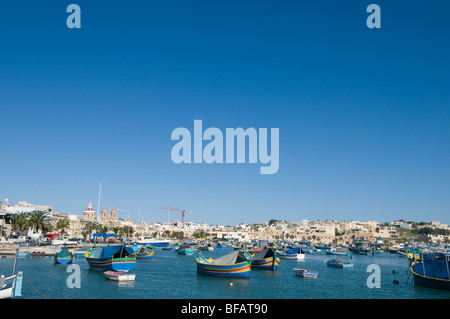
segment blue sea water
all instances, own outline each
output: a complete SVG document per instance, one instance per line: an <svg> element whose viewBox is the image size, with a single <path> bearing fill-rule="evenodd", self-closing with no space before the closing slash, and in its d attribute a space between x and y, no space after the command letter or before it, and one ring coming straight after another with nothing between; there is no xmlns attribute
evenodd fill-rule
<svg viewBox="0 0 450 319"><path fill-rule="evenodd" d="M47 299L450 299L450 291L427 288L414 285L412 276L408 272L409 260L396 254L382 253L372 256L350 255L354 268L341 269L328 267L324 261L333 257L322 251L306 254L305 261L288 260L282 259L278 271L252 270L250 279L236 279L212 277L197 274L196 269L195 255L179 255L172 250L163 250L157 247L152 260L138 260L132 272L136 274L136 280L132 282L117 282L106 279L102 272L90 269L84 257L75 259L73 263L80 267L80 288L70 288L67 282L72 273L67 271L68 265L54 264L53 258L43 257L26 257L17 259L17 271L22 271L25 279L22 291L23 298L38 299L42 298L38 291ZM367 281L372 272L367 272L370 264L377 264L380 268L380 288L368 288ZM319 275L316 279L311 279L295 276L293 268L305 268L318 271ZM0 274L10 275L14 264L14 258L0 258ZM231 246L202 252L205 257L217 258L232 251ZM394 268L399 273L393 273ZM393 284L394 279L399 284Z"/></svg>

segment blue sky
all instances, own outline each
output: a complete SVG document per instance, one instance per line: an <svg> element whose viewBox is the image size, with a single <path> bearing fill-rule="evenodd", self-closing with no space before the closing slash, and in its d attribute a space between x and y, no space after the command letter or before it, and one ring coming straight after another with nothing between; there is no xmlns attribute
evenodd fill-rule
<svg viewBox="0 0 450 319"><path fill-rule="evenodd" d="M76 1L24 1L3 4L0 13L0 198L8 197L11 204L20 200L52 205L58 212L80 214L91 200L96 210L100 180L102 184L101 205L127 210L137 220L139 207L144 221L167 221L167 213L160 206L192 209L186 220L214 224L256 223L274 218L294 221L323 219L388 221L399 219L418 221L433 220L450 223L450 80L449 3L442 1L327 1ZM174 164L171 160L171 131L180 126L193 130L194 119L202 119L204 128L280 128L280 166L277 175L259 175L260 164ZM66 8L71 2L81 6L81 29L68 29ZM381 29L368 29L366 8L372 2L381 6ZM170 220L182 218L174 213Z"/></svg>

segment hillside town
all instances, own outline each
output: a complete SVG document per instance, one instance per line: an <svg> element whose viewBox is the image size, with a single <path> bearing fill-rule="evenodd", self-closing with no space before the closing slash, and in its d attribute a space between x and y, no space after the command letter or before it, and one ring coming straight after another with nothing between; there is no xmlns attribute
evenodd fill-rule
<svg viewBox="0 0 450 319"><path fill-rule="evenodd" d="M292 222L274 219L254 224L241 224L232 226L199 224L194 222L182 222L178 221L164 223L158 222L150 223L142 221L134 221L120 217L114 206L108 211L104 205L98 215L89 201L85 210L79 214L67 214L55 212L52 206L46 205L37 205L24 201L19 201L16 205L0 204L0 221L2 242L22 236L29 236L38 232L44 235L48 233L56 233L62 238L85 241L89 240L93 233L109 233L117 236L139 238L143 237L183 239L190 238L222 239L246 242L262 240L272 242L287 241L294 242L309 241L313 243L319 243L341 245L350 243L356 238L362 238L369 241L380 239L389 242L420 241L424 242L446 244L450 243L450 229L448 225L435 221L414 222L401 220L385 222L378 222L373 220L365 221L304 220ZM39 211L45 220L41 227L35 227L31 224L21 225L18 216Z"/></svg>

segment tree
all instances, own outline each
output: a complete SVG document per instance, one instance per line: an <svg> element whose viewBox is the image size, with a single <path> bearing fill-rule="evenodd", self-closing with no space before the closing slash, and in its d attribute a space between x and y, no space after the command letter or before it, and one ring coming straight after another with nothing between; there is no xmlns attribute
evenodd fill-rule
<svg viewBox="0 0 450 319"><path fill-rule="evenodd" d="M40 211L36 210L30 213L29 214L29 218L30 226L34 228L36 233L37 232L42 229L42 232L46 232L52 228L50 221L50 217L48 212Z"/></svg>
<svg viewBox="0 0 450 319"><path fill-rule="evenodd" d="M134 231L134 228L130 226L123 226L120 231L122 237L122 235L125 235L129 236L133 235Z"/></svg>
<svg viewBox="0 0 450 319"><path fill-rule="evenodd" d="M118 235L120 231L121 228L119 227L112 227L111 230L114 234Z"/></svg>
<svg viewBox="0 0 450 319"><path fill-rule="evenodd" d="M65 219L59 220L56 224L56 228L57 230L61 230L61 236L64 233L66 228L69 228L70 223L68 219L66 217Z"/></svg>
<svg viewBox="0 0 450 319"><path fill-rule="evenodd" d="M22 212L12 215L11 218L10 217L12 229L14 232L18 231L22 231L26 229L30 228L30 224L28 214L29 213Z"/></svg>

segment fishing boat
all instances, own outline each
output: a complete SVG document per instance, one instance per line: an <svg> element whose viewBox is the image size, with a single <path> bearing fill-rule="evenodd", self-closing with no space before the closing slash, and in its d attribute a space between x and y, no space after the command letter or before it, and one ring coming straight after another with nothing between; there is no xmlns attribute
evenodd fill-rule
<svg viewBox="0 0 450 319"><path fill-rule="evenodd" d="M159 240L152 237L145 237L142 239L137 241L138 244L147 245L149 244L154 246L157 247L163 247L171 245L169 240Z"/></svg>
<svg viewBox="0 0 450 319"><path fill-rule="evenodd" d="M250 256L251 264L251 269L273 270L274 271L278 270L279 264L280 264L280 260L277 255L275 251L271 248L267 248L265 245L253 250L254 254Z"/></svg>
<svg viewBox="0 0 450 319"><path fill-rule="evenodd" d="M129 247L122 245L114 245L116 246L101 247L97 247L86 253L85 257L91 269L102 270L110 270L126 272L134 268L136 260L136 256L133 256L134 251Z"/></svg>
<svg viewBox="0 0 450 319"><path fill-rule="evenodd" d="M330 255L334 255L349 256L350 254L350 252L348 248L344 247L333 247L335 248L331 248L327 250L326 249L326 254Z"/></svg>
<svg viewBox="0 0 450 319"><path fill-rule="evenodd" d="M296 276L298 276L306 278L317 278L318 274L318 272L316 271L308 270L306 269L294 268L294 273L295 271Z"/></svg>
<svg viewBox="0 0 450 319"><path fill-rule="evenodd" d="M10 299L12 296L15 283L16 275L11 276L6 278L2 275L0 278L0 299Z"/></svg>
<svg viewBox="0 0 450 319"><path fill-rule="evenodd" d="M352 268L353 266L353 264L348 262L343 262L342 260L336 259L331 259L327 261L327 266L337 268Z"/></svg>
<svg viewBox="0 0 450 319"><path fill-rule="evenodd" d="M246 278L250 278L251 268L251 261L246 258L241 251L237 250L238 251L234 251L215 260L211 258L207 259L200 253L198 255L196 259L197 267L197 273L205 275L221 277Z"/></svg>
<svg viewBox="0 0 450 319"><path fill-rule="evenodd" d="M374 246L369 243L369 241L363 238L355 238L349 248L349 250L353 253L363 255L374 255L375 251Z"/></svg>
<svg viewBox="0 0 450 319"><path fill-rule="evenodd" d="M61 250L61 251L54 255L54 262L57 264L67 264L72 263L74 256L68 249L67 247L63 247Z"/></svg>
<svg viewBox="0 0 450 319"><path fill-rule="evenodd" d="M127 281L134 281L135 279L136 274L132 274L127 272L115 271L105 271L104 274L108 280L109 279L115 281L120 281L118 282Z"/></svg>
<svg viewBox="0 0 450 319"><path fill-rule="evenodd" d="M196 250L192 248L190 244L181 244L176 250L179 255L193 255L196 251Z"/></svg>
<svg viewBox="0 0 450 319"><path fill-rule="evenodd" d="M84 258L87 252L91 250L92 249L89 249L85 250L87 249L81 250L83 249L79 249L75 251L74 250L75 257L78 258Z"/></svg>
<svg viewBox="0 0 450 319"><path fill-rule="evenodd" d="M152 259L154 254L154 251L152 250L149 251L147 248L143 247L141 247L139 251L135 252L136 259Z"/></svg>
<svg viewBox="0 0 450 319"><path fill-rule="evenodd" d="M279 258L285 259L298 260L304 260L305 258L305 254L301 248L299 247L293 247L295 248L290 248L283 251L276 251L277 254Z"/></svg>
<svg viewBox="0 0 450 319"><path fill-rule="evenodd" d="M422 255L421 262L412 262L410 268L413 275L415 285L423 286L433 288L441 289L450 290L450 275L449 266L450 255L443 253L430 253Z"/></svg>
<svg viewBox="0 0 450 319"><path fill-rule="evenodd" d="M49 246L51 244L49 240L46 238L39 238L36 240L36 244L39 246Z"/></svg>
<svg viewBox="0 0 450 319"><path fill-rule="evenodd" d="M318 251L321 251L323 249L330 249L331 247L331 245L323 243L316 243L318 244L314 244L314 248Z"/></svg>

